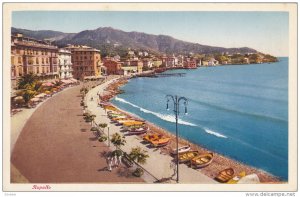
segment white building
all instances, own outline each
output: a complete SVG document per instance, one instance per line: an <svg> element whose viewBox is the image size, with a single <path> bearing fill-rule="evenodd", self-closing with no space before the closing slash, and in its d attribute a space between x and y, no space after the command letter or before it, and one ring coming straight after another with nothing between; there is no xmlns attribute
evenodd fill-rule
<svg viewBox="0 0 300 197"><path fill-rule="evenodd" d="M70 51L66 49L59 49L58 55L59 65L59 72L60 79L66 79L71 78L73 77L72 73L73 69L72 68L71 55L71 51Z"/></svg>

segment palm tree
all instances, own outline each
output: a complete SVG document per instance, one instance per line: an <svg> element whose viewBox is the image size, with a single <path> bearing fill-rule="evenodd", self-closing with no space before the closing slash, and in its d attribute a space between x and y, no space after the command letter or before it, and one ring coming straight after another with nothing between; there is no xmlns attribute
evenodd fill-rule
<svg viewBox="0 0 300 197"><path fill-rule="evenodd" d="M28 73L30 74L26 74L20 77L20 79L18 81L18 88L21 89L25 89L27 84L31 85L35 84L38 80L36 75L32 73Z"/></svg>
<svg viewBox="0 0 300 197"><path fill-rule="evenodd" d="M147 153L147 151L140 149L142 148L138 146L134 148L133 147L129 155L129 158L134 161L135 161L140 164L144 164L146 163L146 159L150 156ZM144 171L142 168L138 167L135 171L133 171L132 175L139 177L143 175Z"/></svg>
<svg viewBox="0 0 300 197"><path fill-rule="evenodd" d="M37 80L34 84L34 85L33 89L38 92L40 92L40 91L42 88L42 82L38 81Z"/></svg>
<svg viewBox="0 0 300 197"><path fill-rule="evenodd" d="M135 161L140 164L144 164L146 163L146 159L150 156L147 153L147 151L140 149L142 148L138 146L134 148L133 147L129 155L130 158L134 161Z"/></svg>
<svg viewBox="0 0 300 197"><path fill-rule="evenodd" d="M33 98L36 93L36 91L30 89L26 89L23 95L23 96L25 103L28 103L29 102L31 98Z"/></svg>
<svg viewBox="0 0 300 197"><path fill-rule="evenodd" d="M99 126L100 127L103 129L104 129L108 126L107 125L106 123L100 123Z"/></svg>
<svg viewBox="0 0 300 197"><path fill-rule="evenodd" d="M117 147L115 148L120 148L121 145L125 145L126 142L125 137L120 135L121 134L116 133L112 135L112 137L111 142Z"/></svg>

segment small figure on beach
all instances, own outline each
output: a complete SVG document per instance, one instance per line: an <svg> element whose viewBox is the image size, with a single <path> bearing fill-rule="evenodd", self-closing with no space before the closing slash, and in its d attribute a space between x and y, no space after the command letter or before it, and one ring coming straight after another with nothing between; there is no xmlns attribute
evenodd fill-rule
<svg viewBox="0 0 300 197"><path fill-rule="evenodd" d="M93 101L93 97L92 96L90 100Z"/></svg>
<svg viewBox="0 0 300 197"><path fill-rule="evenodd" d="M116 154L114 157L114 166L117 167L119 166L118 160L118 156Z"/></svg>
<svg viewBox="0 0 300 197"><path fill-rule="evenodd" d="M108 170L111 171L112 171L112 158L111 157L107 157L106 159L108 167Z"/></svg>
<svg viewBox="0 0 300 197"><path fill-rule="evenodd" d="M122 160L121 162L122 158L122 155L119 155L118 158L118 165L122 165L121 164Z"/></svg>

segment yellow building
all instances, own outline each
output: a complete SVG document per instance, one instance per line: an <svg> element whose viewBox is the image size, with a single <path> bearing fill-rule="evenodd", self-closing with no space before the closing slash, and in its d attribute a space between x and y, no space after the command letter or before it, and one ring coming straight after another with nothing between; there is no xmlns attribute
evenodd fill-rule
<svg viewBox="0 0 300 197"><path fill-rule="evenodd" d="M73 73L73 77L77 79L83 80L86 77L96 77L96 78L101 76L101 67L102 65L100 51L91 47L87 46L77 45L72 45L65 48L71 50L72 55L71 57L72 61Z"/></svg>
<svg viewBox="0 0 300 197"><path fill-rule="evenodd" d="M21 34L16 34L11 36L11 74L12 88L16 88L17 82L20 77L26 74L32 73L37 75L41 79L39 80L55 79L59 77L58 56L58 50L57 46L54 46L44 41L38 40L31 38L25 37Z"/></svg>

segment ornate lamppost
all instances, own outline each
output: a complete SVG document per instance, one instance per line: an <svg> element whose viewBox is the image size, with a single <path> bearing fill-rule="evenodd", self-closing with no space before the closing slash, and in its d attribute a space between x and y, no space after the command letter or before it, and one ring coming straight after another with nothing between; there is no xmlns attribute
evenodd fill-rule
<svg viewBox="0 0 300 197"><path fill-rule="evenodd" d="M168 105L169 101L172 100L174 104L174 108L173 110L175 115L176 125L176 153L177 157L176 161L177 171L177 177L176 181L178 184L179 180L179 162L178 139L178 125L179 107L180 101L184 101L185 110L185 114L187 114L187 108L188 100L184 97L178 97L176 94L175 96L171 95L168 95L166 96L167 100L167 110L169 110L169 106Z"/></svg>

